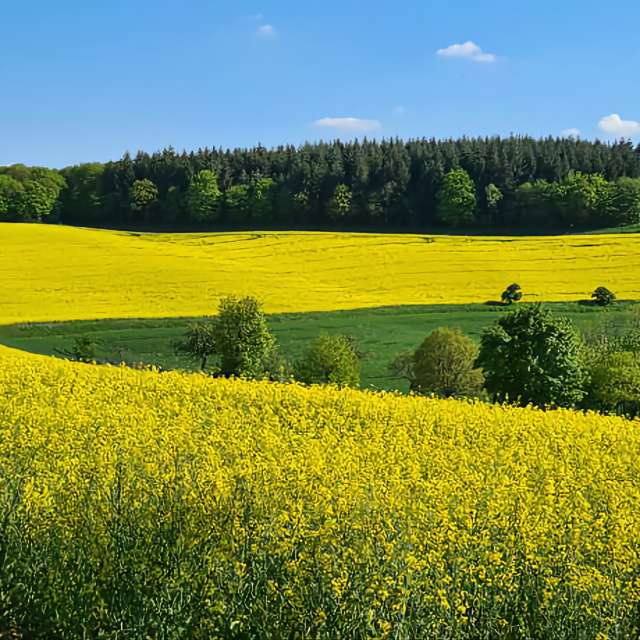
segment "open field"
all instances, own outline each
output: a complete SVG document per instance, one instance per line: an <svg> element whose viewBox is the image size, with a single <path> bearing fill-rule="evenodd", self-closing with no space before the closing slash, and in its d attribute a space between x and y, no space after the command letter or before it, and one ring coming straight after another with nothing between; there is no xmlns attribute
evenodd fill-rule
<svg viewBox="0 0 640 640"><path fill-rule="evenodd" d="M0 353L0 448L2 533L3 569L0 573L0 620L15 630L29 629L29 637L79 637L78 620L86 637L114 637L112 629L126 629L129 637L289 637L294 629L302 637L433 637L444 638L521 637L556 638L637 637L640 569L640 433L636 424L620 419L562 411L553 412L268 383L216 380L204 376L79 365L1 348Z"/></svg>
<svg viewBox="0 0 640 640"><path fill-rule="evenodd" d="M398 353L416 347L428 333L441 326L456 327L477 341L484 327L495 322L508 309L487 305L425 305L322 312L269 315L269 324L286 358L294 361L320 332L343 333L354 337L365 356L362 362L362 387L406 390L408 382L392 377L387 367ZM186 318L156 318L152 319L132 319L77 321L0 326L0 343L24 350L42 354L55 354L57 350L70 348L77 337L88 336L96 343L98 357L115 361L144 362L165 368L191 369L195 366L193 361L175 353L174 343L182 339L190 320ZM554 312L570 318L580 330L585 331L602 323L620 325L632 321L640 322L640 306L632 303L619 303L607 309L570 303L549 303Z"/></svg>
<svg viewBox="0 0 640 640"><path fill-rule="evenodd" d="M107 318L199 316L214 312L217 299L224 294L253 294L264 300L267 312L324 311L398 305L480 303L496 299L507 284L515 281L522 285L527 300L564 301L585 299L597 285L609 286L621 298L640 299L640 238L639 234L541 237L484 237L280 232L189 234L140 234L43 225L0 224L0 278L0 323Z"/></svg>

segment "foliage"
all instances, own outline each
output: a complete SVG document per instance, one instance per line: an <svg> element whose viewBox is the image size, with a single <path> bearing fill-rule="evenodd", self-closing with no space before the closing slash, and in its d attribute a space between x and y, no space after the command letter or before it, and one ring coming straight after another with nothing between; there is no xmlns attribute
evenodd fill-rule
<svg viewBox="0 0 640 640"><path fill-rule="evenodd" d="M570 322L563 318L556 317L547 309L538 304L526 307L521 307L499 319L495 324L483 332L477 366L482 367L485 377L485 387L495 400L543 407L550 406L573 406L580 402L584 395L584 387L586 379L580 341Z"/></svg>
<svg viewBox="0 0 640 640"><path fill-rule="evenodd" d="M265 149L262 145L251 149L203 149L190 153L177 153L172 147L152 154L141 153L104 164L64 168L60 173L69 185L60 195L60 212L65 223L90 224L97 219L115 224L141 218L129 194L135 180L151 180L158 189L158 202L153 211L154 221L170 224L186 221L177 214L195 177L203 170L217 175L222 207L217 210L215 222L260 226L275 219L281 224L301 226L333 225L348 208L350 222L369 227L430 227L451 214L453 223L509 225L531 228L548 227L565 228L626 224L640 221L640 154L630 142L604 143L573 139L534 139L527 137L445 140L367 140L344 143L340 141ZM461 191L453 187L450 197L462 197L462 202L440 201L437 195L447 193L445 176L464 170L469 177ZM30 168L0 169L23 183ZM482 195L474 208L475 193ZM83 215L81 202L88 204Z"/></svg>
<svg viewBox="0 0 640 640"><path fill-rule="evenodd" d="M213 325L211 321L192 323L189 327L183 340L176 345L177 352L186 354L191 359L198 363L202 372L206 369L210 358L216 354L216 345Z"/></svg>
<svg viewBox="0 0 640 640"><path fill-rule="evenodd" d="M268 638L291 637L342 638L547 638L638 637L640 502L640 430L622 419L567 411L547 412L456 401L369 394L354 390L217 379L206 376L87 366L22 354L4 348L0 350L0 460L2 529L0 563L0 621L18 637L31 638Z"/></svg>
<svg viewBox="0 0 640 640"><path fill-rule="evenodd" d="M329 207L328 214L331 219L336 220L341 220L348 216L351 210L352 198L352 194L348 186L344 184L338 184L335 189L334 193L329 203Z"/></svg>
<svg viewBox="0 0 640 640"><path fill-rule="evenodd" d="M131 187L130 196L130 206L132 211L139 212L148 215L152 207L157 201L159 193L156 185L151 180L145 179L134 181Z"/></svg>
<svg viewBox="0 0 640 640"><path fill-rule="evenodd" d="M480 395L483 384L482 372L474 366L479 350L473 341L456 329L444 327L435 330L427 336L414 353L410 370L411 374L411 390L423 394L431 394L442 397L471 397Z"/></svg>
<svg viewBox="0 0 640 640"><path fill-rule="evenodd" d="M80 336L75 338L71 348L67 349L57 349L56 354L73 361L85 363L94 363L97 359L97 343L87 336Z"/></svg>
<svg viewBox="0 0 640 640"><path fill-rule="evenodd" d="M607 215L606 217L608 222L613 225L635 224L640 223L640 180L628 177L621 177L617 181L609 183L609 198Z"/></svg>
<svg viewBox="0 0 640 640"><path fill-rule="evenodd" d="M633 417L640 415L640 354L636 352L624 351L616 351L601 357L591 359L589 371L589 382L584 404L586 408Z"/></svg>
<svg viewBox="0 0 640 640"><path fill-rule="evenodd" d="M21 221L42 221L53 214L61 192L66 183L62 175L57 171L39 167L28 167L19 164L6 167L0 167L0 207L5 211L0 211L0 215L7 214L9 219Z"/></svg>
<svg viewBox="0 0 640 640"><path fill-rule="evenodd" d="M360 359L356 348L352 340L347 336L322 333L310 344L301 358L295 365L294 377L301 382L308 384L334 384L339 386L358 387L360 380Z"/></svg>
<svg viewBox="0 0 640 640"><path fill-rule="evenodd" d="M7 220L17 213L17 208L21 192L24 190L22 183L9 175L4 175L0 173L0 219Z"/></svg>
<svg viewBox="0 0 640 640"><path fill-rule="evenodd" d="M591 295L592 300L593 299L594 303L600 306L607 306L611 304L615 301L616 297L614 293L607 288L603 286L598 286L595 290Z"/></svg>
<svg viewBox="0 0 640 640"><path fill-rule="evenodd" d="M215 348L215 353L219 360L220 373L225 376L259 377L267 374L267 367L272 358L275 347L275 340L268 327L262 306L258 300L249 296L241 298L226 296L219 301L218 314L211 320L211 338Z"/></svg>
<svg viewBox="0 0 640 640"><path fill-rule="evenodd" d="M67 185L60 195L62 209L66 221L87 222L91 223L100 220L104 214L103 206L109 201L104 195L103 175L105 171L105 166L99 163L86 163L65 169L61 172Z"/></svg>
<svg viewBox="0 0 640 640"><path fill-rule="evenodd" d="M216 174L208 170L201 170L193 178L186 193L185 198L189 216L194 220L200 222L211 222L218 218L220 211L221 192L218 186L217 178Z"/></svg>
<svg viewBox="0 0 640 640"><path fill-rule="evenodd" d="M521 301L523 295L522 290L519 284L513 283L506 288L501 295L501 300L504 304L509 305Z"/></svg>
<svg viewBox="0 0 640 640"><path fill-rule="evenodd" d="M486 208L491 217L495 220L501 202L504 196L498 187L494 183L489 183L485 188L485 196Z"/></svg>
<svg viewBox="0 0 640 640"><path fill-rule="evenodd" d="M476 212L476 200L475 185L467 172L463 169L454 169L445 175L442 186L438 194L438 214L439 220L448 225L458 226L473 222Z"/></svg>

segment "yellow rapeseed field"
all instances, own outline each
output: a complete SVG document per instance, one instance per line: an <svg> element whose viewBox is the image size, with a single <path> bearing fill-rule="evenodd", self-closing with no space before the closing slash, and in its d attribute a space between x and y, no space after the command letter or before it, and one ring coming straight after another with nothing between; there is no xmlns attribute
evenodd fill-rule
<svg viewBox="0 0 640 640"><path fill-rule="evenodd" d="M29 637L198 638L385 638L637 638L640 630L640 425L616 418L340 390L233 380L75 364L0 348L0 438L1 516L0 629L31 630Z"/></svg>
<svg viewBox="0 0 640 640"><path fill-rule="evenodd" d="M153 317L209 314L215 310L218 297L227 294L251 294L262 298L268 312L318 311L387 305L484 302L498 298L505 286L515 281L523 287L527 299L549 301L582 299L600 285L608 286L621 298L640 299L640 235L612 235L506 238L375 234L276 232L260 233L165 234L136 234L56 226L7 224L0 224L0 323L117 317Z"/></svg>

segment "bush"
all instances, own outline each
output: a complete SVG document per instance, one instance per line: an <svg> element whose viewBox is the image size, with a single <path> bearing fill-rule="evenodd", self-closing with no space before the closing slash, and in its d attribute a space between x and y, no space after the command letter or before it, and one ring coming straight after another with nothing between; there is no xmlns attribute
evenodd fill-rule
<svg viewBox="0 0 640 640"><path fill-rule="evenodd" d="M604 358L600 357L591 358L590 379L584 404L585 408L597 410L606 413L612 413L634 417L640 414L640 354L627 351L611 353Z"/></svg>
<svg viewBox="0 0 640 640"><path fill-rule="evenodd" d="M584 395L585 375L581 341L568 319L554 317L551 312L538 305L515 310L499 319L497 323L485 330L482 336L477 366L482 367L485 375L485 387L495 400L512 402L524 405L532 404L538 406L573 406L580 402Z"/></svg>
<svg viewBox="0 0 640 640"><path fill-rule="evenodd" d="M518 302L522 299L523 295L521 288L519 284L513 283L506 288L501 295L501 300L503 304L508 305Z"/></svg>
<svg viewBox="0 0 640 640"><path fill-rule="evenodd" d="M211 338L215 346L215 354L219 360L220 373L225 376L262 377L266 374L276 346L275 339L268 328L267 321L260 302L252 297L237 298L233 295L222 299L219 304L218 315L213 318L211 325Z"/></svg>
<svg viewBox="0 0 640 640"><path fill-rule="evenodd" d="M305 384L334 384L338 386L358 387L360 380L360 358L352 339L344 335L331 335L323 333L310 344L302 358L296 363L294 377Z"/></svg>
<svg viewBox="0 0 640 640"><path fill-rule="evenodd" d="M473 341L456 329L443 327L435 330L426 338L409 359L403 354L395 360L393 366L399 375L403 369L410 382L410 390L423 394L431 394L443 397L462 396L476 396L481 393L483 384L482 372L474 366L479 350Z"/></svg>
<svg viewBox="0 0 640 640"><path fill-rule="evenodd" d="M605 287L600 286L590 295L594 303L599 306L608 306L614 302L616 298L615 294Z"/></svg>

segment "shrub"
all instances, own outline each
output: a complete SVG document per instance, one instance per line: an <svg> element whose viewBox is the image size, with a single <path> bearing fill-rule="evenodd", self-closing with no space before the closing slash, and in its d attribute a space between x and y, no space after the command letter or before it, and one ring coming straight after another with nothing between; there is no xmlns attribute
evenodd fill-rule
<svg viewBox="0 0 640 640"><path fill-rule="evenodd" d="M607 413L615 413L635 418L640 412L640 354L628 351L612 352L603 358L599 357L591 359L590 379L584 404L585 408L592 409Z"/></svg>
<svg viewBox="0 0 640 640"><path fill-rule="evenodd" d="M307 384L334 384L338 386L358 387L360 380L360 358L352 339L344 335L331 335L323 333L310 344L303 356L295 365L295 379Z"/></svg>
<svg viewBox="0 0 640 640"><path fill-rule="evenodd" d="M401 364L405 364L405 370L410 377L410 389L419 393L444 397L461 396L478 396L482 390L483 382L482 372L474 366L479 350L473 341L456 329L443 327L433 331L416 350L408 363L401 357L395 361L397 368Z"/></svg>
<svg viewBox="0 0 640 640"><path fill-rule="evenodd" d="M215 346L215 353L219 360L220 373L225 376L261 377L266 373L275 349L275 339L269 329L261 303L253 297L238 298L233 295L222 299L219 304L218 315L212 319L211 338Z"/></svg>
<svg viewBox="0 0 640 640"><path fill-rule="evenodd" d="M477 366L482 367L485 375L485 387L495 400L540 406L572 406L581 401L584 395L585 375L581 341L569 321L552 315L550 311L538 305L515 310L499 319L497 323L485 330L482 336Z"/></svg>
<svg viewBox="0 0 640 640"><path fill-rule="evenodd" d="M503 304L510 305L514 303L518 302L522 299L523 295L521 288L519 284L513 283L506 288L501 295L501 300Z"/></svg>
<svg viewBox="0 0 640 640"><path fill-rule="evenodd" d="M591 297L595 304L599 306L608 306L614 302L616 298L615 294L607 288L603 286L599 286L591 295Z"/></svg>

